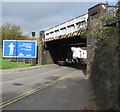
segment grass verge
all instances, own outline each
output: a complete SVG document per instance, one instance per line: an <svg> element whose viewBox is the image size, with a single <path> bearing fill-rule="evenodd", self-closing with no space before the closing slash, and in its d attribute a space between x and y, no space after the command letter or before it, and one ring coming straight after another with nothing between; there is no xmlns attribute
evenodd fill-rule
<svg viewBox="0 0 120 112"><path fill-rule="evenodd" d="M26 67L31 66L31 64L27 64L23 62L11 62L11 59L4 59L3 60L2 55L0 55L0 69L8 69L15 68Z"/></svg>

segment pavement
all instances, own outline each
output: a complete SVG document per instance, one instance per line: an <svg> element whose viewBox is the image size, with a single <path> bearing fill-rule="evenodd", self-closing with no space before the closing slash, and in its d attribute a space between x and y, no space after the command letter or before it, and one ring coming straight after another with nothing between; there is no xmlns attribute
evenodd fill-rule
<svg viewBox="0 0 120 112"><path fill-rule="evenodd" d="M20 68L9 70L4 70L2 76L3 76L2 87L2 94L3 98L2 101L3 105L2 109L5 110L81 110L79 109L88 105L89 95L89 82L87 78L84 74L84 70L79 67L80 66L74 67L76 66L70 67L60 66L56 65L52 64L54 65L35 66L31 67Z"/></svg>
<svg viewBox="0 0 120 112"><path fill-rule="evenodd" d="M9 72L7 73L14 72L23 71L28 70L40 68L51 66L55 66L55 64L49 64L45 65L41 65L35 66L25 67L19 68L5 69L1 70L0 68L0 73L7 72L5 73Z"/></svg>

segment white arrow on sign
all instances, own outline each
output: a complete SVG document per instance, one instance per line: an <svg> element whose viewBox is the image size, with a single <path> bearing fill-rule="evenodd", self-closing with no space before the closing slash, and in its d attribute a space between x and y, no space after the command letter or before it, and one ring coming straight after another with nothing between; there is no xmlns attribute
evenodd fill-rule
<svg viewBox="0 0 120 112"><path fill-rule="evenodd" d="M14 47L13 43L9 43L11 44L8 46L10 48L10 52L9 55L13 55L15 45Z"/></svg>

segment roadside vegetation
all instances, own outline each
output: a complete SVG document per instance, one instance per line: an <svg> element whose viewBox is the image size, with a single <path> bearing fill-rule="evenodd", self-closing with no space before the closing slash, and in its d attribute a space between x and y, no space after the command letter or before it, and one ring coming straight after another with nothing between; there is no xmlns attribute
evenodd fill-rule
<svg viewBox="0 0 120 112"><path fill-rule="evenodd" d="M35 40L39 42L41 40L37 37L32 37L25 35L24 36L20 26L14 25L15 24L5 23L7 24L3 24L0 28L0 46L2 49L2 43L3 45L2 41L5 40Z"/></svg>
<svg viewBox="0 0 120 112"><path fill-rule="evenodd" d="M93 91L96 98L97 105L100 110L119 110L118 99L118 87L120 87L120 84L118 79L119 69L118 63L119 49L119 27L114 27L110 26L112 27L101 27L100 26L99 31L93 30L90 32L95 39L97 40L96 42L94 59L92 63L91 71L91 75L90 80L92 84ZM99 18L97 19L91 20L91 22L90 24L96 28L95 25L96 22L96 26L99 26L99 23L104 22L104 21ZM114 21L114 18L113 20L110 21Z"/></svg>
<svg viewBox="0 0 120 112"><path fill-rule="evenodd" d="M11 59L3 59L2 55L0 55L0 69L9 69L14 68L27 67L32 65L30 64L26 64L23 62L11 62Z"/></svg>
<svg viewBox="0 0 120 112"><path fill-rule="evenodd" d="M92 66L92 74L91 79L93 86L95 94L96 95L98 104L100 108L105 109L117 109L117 100L118 80L118 39L117 28L113 27L109 27L100 32L97 32L102 36L97 35L97 38L101 39L97 42L96 46L96 50L94 60ZM104 34L103 36L101 35Z"/></svg>
<svg viewBox="0 0 120 112"><path fill-rule="evenodd" d="M25 35L24 36L20 26L14 25L15 24L5 23L7 24L3 24L0 28L0 69L6 69L15 68L24 67L31 66L31 64L27 64L23 62L14 62L10 61L13 59L3 59L2 56L2 52L3 40L37 40L35 41L40 42L40 39L37 37L33 37Z"/></svg>

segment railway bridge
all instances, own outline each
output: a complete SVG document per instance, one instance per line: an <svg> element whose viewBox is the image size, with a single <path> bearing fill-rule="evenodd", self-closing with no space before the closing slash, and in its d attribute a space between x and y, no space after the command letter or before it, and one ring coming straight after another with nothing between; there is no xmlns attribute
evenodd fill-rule
<svg viewBox="0 0 120 112"><path fill-rule="evenodd" d="M49 63L53 63L57 64L57 61L62 58L72 58L72 54L71 47L86 47L86 42L87 42L86 38L83 37L82 39L81 34L81 30L83 30L87 29L87 24L88 14L83 14L85 15L82 15L78 17L61 24L49 29L45 31L41 31L40 34L41 40L42 38L43 46L43 56L41 56L45 58L43 58L43 62L44 64Z"/></svg>
<svg viewBox="0 0 120 112"><path fill-rule="evenodd" d="M97 28L99 31L99 27L101 26L96 26L96 23L94 23L91 27L90 22L92 20L97 19L103 15L105 15L105 11L104 4L98 4L88 9L88 13L72 19L68 21L51 28L44 31L40 31L40 38L42 41L42 49L39 57L42 57L38 60L42 63L40 64L49 64L53 63L57 64L57 61L62 58L71 58L72 56L71 46L72 47L87 47L88 51L88 60L90 60L95 57L91 54L94 54L94 48L96 41L96 40L92 34L90 35L86 38L82 36L81 35L82 31L88 29L86 30L90 31ZM102 27L102 23L100 23L101 25Z"/></svg>

